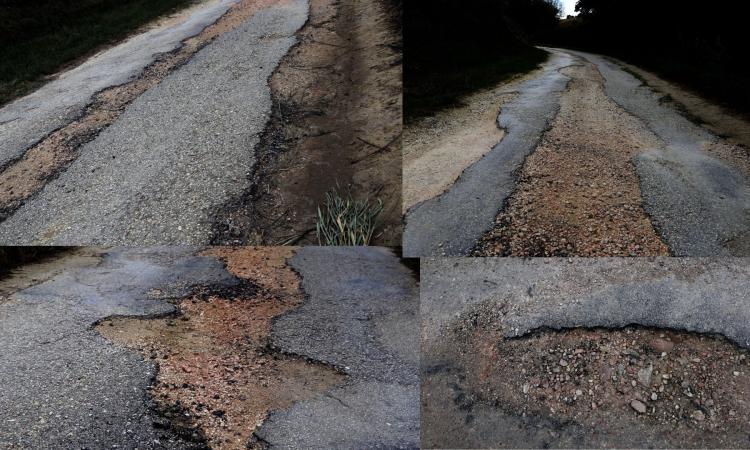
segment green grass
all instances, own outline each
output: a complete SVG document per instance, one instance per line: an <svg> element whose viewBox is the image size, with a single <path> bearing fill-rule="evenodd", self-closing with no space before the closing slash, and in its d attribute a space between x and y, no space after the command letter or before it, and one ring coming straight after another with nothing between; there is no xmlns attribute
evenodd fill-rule
<svg viewBox="0 0 750 450"><path fill-rule="evenodd" d="M34 89L44 82L44 77L53 74L70 62L94 52L103 45L117 41L151 20L190 4L195 0L40 0L32 2L27 0L9 0L0 5L0 105L5 103Z"/></svg>
<svg viewBox="0 0 750 450"><path fill-rule="evenodd" d="M348 189L344 193L340 193L341 189L337 184L337 187L326 193L323 208L318 207L316 225L316 233L320 245L341 246L361 246L370 244L377 225L377 218L383 208L383 203L379 199L372 203L369 199L355 200Z"/></svg>
<svg viewBox="0 0 750 450"><path fill-rule="evenodd" d="M455 56L460 49L441 55L433 55L431 60L420 64L417 56L410 71L407 66L404 78L404 121L410 122L422 117L429 116L443 109L460 104L461 98L467 95L493 86L515 75L533 70L546 60L548 55L545 51L530 47L504 51L484 52L473 55L470 49L463 49L461 56ZM434 59L447 58L446 64L434 64Z"/></svg>

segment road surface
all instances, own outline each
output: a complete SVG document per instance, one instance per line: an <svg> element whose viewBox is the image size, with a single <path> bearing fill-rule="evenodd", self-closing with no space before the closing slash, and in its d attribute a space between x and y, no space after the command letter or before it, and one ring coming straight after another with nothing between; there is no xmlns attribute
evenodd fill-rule
<svg viewBox="0 0 750 450"><path fill-rule="evenodd" d="M118 318L158 318L175 314L179 298L191 298L193 292L213 292L215 297L226 297L228 306L245 301L252 307L242 314L257 314L260 321L265 311L251 309L258 301L293 305L292 294L277 298L264 288L275 273L264 273L260 263L250 268L240 259L240 268L255 275L239 279L224 260L185 246L149 248L100 250L82 249L94 256L83 263L74 263L75 255L62 255L56 270L40 269L28 276L37 284L13 292L0 305L0 382L5 387L0 392L0 448L204 448L203 430L194 423L186 430L171 421L148 389L159 379L158 364L151 358L100 334L94 325ZM253 437L273 448L419 448L418 367L417 286L408 269L388 250L375 248L312 248L298 249L288 263L300 275L305 298L300 306L274 319L268 346L262 348L262 358L293 359L339 373L344 381L311 397L297 398L286 407L273 412ZM186 334L173 344L198 354L209 335L197 336L198 322L179 322L187 325ZM278 375L270 364L260 366L259 380L245 380L237 385L259 386ZM213 386L212 377L238 377L237 366L227 374L219 367L205 373L202 383ZM251 249L235 249L234 253L269 259ZM221 391L208 393L227 403L233 392ZM297 369L290 375L307 385L305 370ZM256 425L255 420L233 416L229 420ZM182 328L171 324L164 333L179 333ZM252 329L241 340L254 341ZM198 306L212 308L204 296ZM219 340L230 331L217 328ZM203 369L193 366L182 369L189 373ZM253 316L240 318L253 325ZM260 298L243 297L260 292ZM229 357L246 358L245 353ZM193 393L186 384L186 395Z"/></svg>
<svg viewBox="0 0 750 450"><path fill-rule="evenodd" d="M306 22L309 8L307 0L272 1L231 30L219 36L127 106L123 114L92 141L82 146L70 166L28 199L0 225L0 243L6 245L35 243L75 245L98 244L204 244L210 240L215 210L247 187L248 175L255 165L254 148L267 122L271 106L268 78L296 40L295 33ZM0 133L3 163L17 157L44 134L72 120L90 100L94 92L131 79L160 52L169 51L219 17L232 2L209 3L178 26L160 28L134 38L94 58L31 95L6 106L0 112L3 123Z"/></svg>
<svg viewBox="0 0 750 450"><path fill-rule="evenodd" d="M740 415L750 399L750 332L749 261L744 258L611 258L606 259L430 258L423 264L421 296L422 337L422 445L435 448L689 448L746 448L750 429Z"/></svg>
<svg viewBox="0 0 750 450"><path fill-rule="evenodd" d="M581 254L576 248L601 239L598 255L635 254L660 255L659 238L672 254L680 256L750 255L750 165L747 150L695 123L666 97L648 87L614 61L597 55L560 49L548 49L551 53L548 61L529 77L507 86L513 97L501 105L498 126L506 131L504 137L480 159L466 167L456 181L440 194L413 206L407 211L404 244L406 256L443 255L466 255L476 250L477 242L488 234L524 214L564 222L533 244L543 247L550 241L562 240L560 247L542 249L539 255ZM523 166L539 148L552 148L550 155L555 156L555 145L570 149L573 156L577 147L594 159L607 152L611 155L632 151L625 170L633 171L632 181L620 180L615 172L604 189L583 177L572 180L563 180L564 173L571 176L582 168L578 163L556 166L543 162L531 168ZM634 234L645 240L636 248L607 249L607 243L618 238L612 229L601 231L586 229L602 223L607 211L596 211L597 205L611 212L620 209L633 220L622 233L624 241L634 241ZM614 133L605 134L604 142L591 146L588 136L608 127L616 130L627 126L635 132L621 138ZM571 207L580 213L574 220L549 212L557 208L567 208L562 195L573 191ZM600 90L604 99L590 105L584 95L577 98L575 90L585 91L586 86ZM598 123L598 113L583 119L585 111L611 110L614 122ZM552 194L537 198L530 194L543 190L533 184L539 180L550 183ZM636 192L636 201L631 203L605 200L623 195ZM504 254L513 254L512 243L500 242L506 246ZM587 67L595 71L595 76L586 73ZM532 232L538 227L530 220ZM561 135L562 139L544 139ZM636 142L623 143L632 137Z"/></svg>

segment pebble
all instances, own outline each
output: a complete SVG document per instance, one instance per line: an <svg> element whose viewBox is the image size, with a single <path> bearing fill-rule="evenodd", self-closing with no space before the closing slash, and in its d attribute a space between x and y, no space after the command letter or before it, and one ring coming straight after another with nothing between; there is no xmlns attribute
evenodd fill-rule
<svg viewBox="0 0 750 450"><path fill-rule="evenodd" d="M565 359L561 359L559 362L559 365L564 367L568 365L568 363Z"/></svg>
<svg viewBox="0 0 750 450"><path fill-rule="evenodd" d="M652 393L651 395L651 399L652 401L656 401L658 399L658 395L656 393Z"/></svg>
<svg viewBox="0 0 750 450"><path fill-rule="evenodd" d="M662 353L671 351L674 347L674 343L665 339L655 338L649 344L650 348L656 352L660 354Z"/></svg>
<svg viewBox="0 0 750 450"><path fill-rule="evenodd" d="M633 409L642 414L646 412L646 405L641 402L641 401L637 400L633 400L630 404Z"/></svg>
<svg viewBox="0 0 750 450"><path fill-rule="evenodd" d="M702 421L705 419L705 415L702 411L698 410L697 410L693 412L692 417L696 419L698 421Z"/></svg>
<svg viewBox="0 0 750 450"><path fill-rule="evenodd" d="M650 385L651 381L653 366L650 365L647 367L639 370L637 374L638 382L642 385L646 387Z"/></svg>

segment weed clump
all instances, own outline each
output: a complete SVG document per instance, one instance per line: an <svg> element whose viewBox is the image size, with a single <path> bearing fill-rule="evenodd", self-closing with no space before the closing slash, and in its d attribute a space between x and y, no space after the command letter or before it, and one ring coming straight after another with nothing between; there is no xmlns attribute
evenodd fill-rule
<svg viewBox="0 0 750 450"><path fill-rule="evenodd" d="M374 203L368 198L356 201L348 188L343 194L339 185L326 193L323 208L318 206L316 224L316 234L320 245L339 246L365 246L370 244L377 226L377 218L383 209L383 202L377 198Z"/></svg>

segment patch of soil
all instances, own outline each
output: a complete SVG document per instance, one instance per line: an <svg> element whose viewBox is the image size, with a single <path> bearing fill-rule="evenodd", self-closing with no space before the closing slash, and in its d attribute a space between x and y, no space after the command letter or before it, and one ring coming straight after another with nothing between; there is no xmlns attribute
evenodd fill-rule
<svg viewBox="0 0 750 450"><path fill-rule="evenodd" d="M216 248L207 250L204 255L225 259L229 272L248 281L238 288L211 292L205 289L178 301L179 316L146 319L118 317L103 321L95 328L105 337L124 346L138 350L144 357L158 365L158 373L150 391L161 411L182 410L181 421L200 430L212 448L227 449L246 449L253 440L253 432L265 419L270 410L286 408L296 401L310 398L343 382L346 376L328 366L276 351L270 346L269 337L273 318L298 307L304 300L297 275L286 264L286 259L293 254L293 248Z"/></svg>
<svg viewBox="0 0 750 450"><path fill-rule="evenodd" d="M584 430L589 439L603 438L599 445L623 449L644 436L656 447L743 447L750 432L750 425L746 419L750 413L750 357L747 349L740 348L722 337L634 326L614 330L581 328L559 331L543 330L518 338L503 338L497 329L479 326L457 349L461 362L463 403L469 412L479 404L501 409L508 415L529 418L529 423L541 423Z"/></svg>
<svg viewBox="0 0 750 450"><path fill-rule="evenodd" d="M623 429L630 433L644 433L670 445L682 448L700 446L737 447L746 442L750 427L746 419L750 413L750 359L747 349L740 348L721 337L631 326L623 329L576 329L560 331L541 331L519 338L503 339L494 331L480 327L468 342L472 350L466 372L474 401L497 406L514 415L552 417L559 422L582 425L608 438L611 446L617 446Z"/></svg>
<svg viewBox="0 0 750 450"><path fill-rule="evenodd" d="M608 98L603 90L603 80L594 65L586 64L563 69L564 73L572 78L561 99L561 108L551 127L533 153L527 157L520 174L517 187L496 219L493 229L480 239L472 253L477 256L644 256L668 255L668 248L660 238L642 207L639 181L631 158L638 152L660 146L658 139L635 118L629 115Z"/></svg>
<svg viewBox="0 0 750 450"><path fill-rule="evenodd" d="M171 72L185 63L198 51L218 36L235 28L251 16L279 0L244 0L234 5L215 23L205 28L201 33L184 41L181 47L174 51L162 55L144 70L138 78L125 84L106 89L96 95L81 117L67 125L55 131L27 150L23 156L5 166L0 174L0 219L4 219L22 205L24 201L40 190L76 159L80 147L93 139L105 128L114 122L122 113L129 104L147 90L159 83Z"/></svg>
<svg viewBox="0 0 750 450"><path fill-rule="evenodd" d="M318 206L322 205L325 193L338 184L350 187L355 198L382 199L384 207L374 241L374 245L399 245L401 237L401 59L400 11L389 0L311 0L309 22L296 34L299 42L283 59L270 80L274 105L271 118L256 150L258 161L255 173L251 174L252 187L240 197L229 202L217 214L212 242L219 244L258 244L285 245L295 243L316 243L315 220Z"/></svg>

